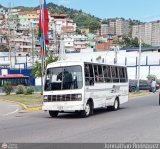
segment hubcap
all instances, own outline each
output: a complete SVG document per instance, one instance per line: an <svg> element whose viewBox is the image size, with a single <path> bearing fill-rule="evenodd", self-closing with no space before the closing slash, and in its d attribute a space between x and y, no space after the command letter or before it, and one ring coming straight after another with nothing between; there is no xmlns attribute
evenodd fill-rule
<svg viewBox="0 0 160 149"><path fill-rule="evenodd" d="M119 101L115 100L115 109L118 109L118 102Z"/></svg>
<svg viewBox="0 0 160 149"><path fill-rule="evenodd" d="M86 115L88 116L90 113L90 107L88 103L85 108Z"/></svg>

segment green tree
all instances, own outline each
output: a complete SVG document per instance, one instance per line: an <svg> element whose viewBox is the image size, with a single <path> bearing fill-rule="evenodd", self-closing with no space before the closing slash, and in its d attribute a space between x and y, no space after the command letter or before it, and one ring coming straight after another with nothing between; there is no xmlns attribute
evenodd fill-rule
<svg viewBox="0 0 160 149"><path fill-rule="evenodd" d="M95 33L95 31L97 31L100 27L100 23L97 21L92 21L89 25L89 29L90 33Z"/></svg>
<svg viewBox="0 0 160 149"><path fill-rule="evenodd" d="M152 80L157 80L157 76L152 74L151 74L147 76L147 79L151 81Z"/></svg>
<svg viewBox="0 0 160 149"><path fill-rule="evenodd" d="M142 46L145 47L150 47L151 45L144 43L142 43Z"/></svg>
<svg viewBox="0 0 160 149"><path fill-rule="evenodd" d="M131 40L131 46L134 47L139 47L139 40L136 36L135 38Z"/></svg>
<svg viewBox="0 0 160 149"><path fill-rule="evenodd" d="M131 38L125 35L121 37L123 38L122 39L119 43L121 47L125 48L128 47L126 48L131 47L132 47L131 44Z"/></svg>
<svg viewBox="0 0 160 149"><path fill-rule="evenodd" d="M13 88L11 82L7 82L2 86L2 90L7 94L5 95L10 95L10 94L13 90Z"/></svg>
<svg viewBox="0 0 160 149"><path fill-rule="evenodd" d="M81 34L81 30L77 28L76 31L77 34Z"/></svg>
<svg viewBox="0 0 160 149"><path fill-rule="evenodd" d="M42 77L42 70L41 63L38 61L37 60L32 68L32 73L35 78L40 77Z"/></svg>
<svg viewBox="0 0 160 149"><path fill-rule="evenodd" d="M0 52L9 52L9 49L4 45L0 45Z"/></svg>
<svg viewBox="0 0 160 149"><path fill-rule="evenodd" d="M32 68L32 73L35 78L40 77L42 77L42 66L41 62L38 61L37 60ZM49 55L46 59L44 69L45 70L47 65L50 63L54 62L58 60L58 57L52 56L54 55Z"/></svg>
<svg viewBox="0 0 160 149"><path fill-rule="evenodd" d="M133 38L132 38L128 36L124 35L123 37L122 35L122 39L119 43L121 47L125 48L138 47L139 47L139 39L137 37ZM150 45L143 43L142 42L142 47L149 47Z"/></svg>

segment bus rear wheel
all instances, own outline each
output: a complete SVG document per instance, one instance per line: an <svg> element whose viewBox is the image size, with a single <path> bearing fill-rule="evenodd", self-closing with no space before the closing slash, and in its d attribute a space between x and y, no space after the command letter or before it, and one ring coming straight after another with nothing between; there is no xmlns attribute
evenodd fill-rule
<svg viewBox="0 0 160 149"><path fill-rule="evenodd" d="M80 113L82 118L83 118L87 117L93 113L93 104L89 101L88 101L85 107L85 110L81 111L81 113Z"/></svg>
<svg viewBox="0 0 160 149"><path fill-rule="evenodd" d="M49 111L49 115L52 117L57 117L59 112L57 111Z"/></svg>

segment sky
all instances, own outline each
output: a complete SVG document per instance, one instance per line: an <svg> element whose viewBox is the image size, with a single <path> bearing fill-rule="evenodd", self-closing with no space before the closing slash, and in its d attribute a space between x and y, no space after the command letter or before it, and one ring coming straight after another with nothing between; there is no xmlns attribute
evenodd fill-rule
<svg viewBox="0 0 160 149"><path fill-rule="evenodd" d="M160 19L160 0L46 0L47 3L52 2L56 4L75 9L82 10L82 11L103 19L107 18L122 17L126 19L130 19L129 18L138 20L146 22L148 22ZM8 7L10 3L13 6L29 6L34 7L32 6L37 6L40 4L40 0L0 0L0 4L5 6Z"/></svg>

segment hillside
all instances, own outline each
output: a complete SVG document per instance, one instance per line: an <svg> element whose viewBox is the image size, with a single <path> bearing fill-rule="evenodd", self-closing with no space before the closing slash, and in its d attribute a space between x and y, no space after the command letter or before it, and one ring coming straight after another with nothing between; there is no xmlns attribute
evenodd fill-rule
<svg viewBox="0 0 160 149"><path fill-rule="evenodd" d="M94 21L98 22L97 21L99 22L100 20L100 18L98 18L89 14L82 12L82 10L77 10L68 8L61 5L60 6L53 3L48 3L48 8L51 13L55 13L66 14L72 19L73 19L73 21L77 23L77 26L82 27L89 27L90 22ZM36 10L40 8L38 7L35 8Z"/></svg>
<svg viewBox="0 0 160 149"><path fill-rule="evenodd" d="M84 12L81 11L83 10L77 10L68 8L61 5L57 5L53 3L48 3L48 5L47 3L48 7L50 13L55 13L66 14L72 19L73 19L74 22L78 24L76 25L81 28L82 27L89 27L90 23L93 22L99 22L100 20L100 18L98 18L92 15L88 14ZM38 10L40 8L39 6L35 7L30 7L18 6L13 8L20 9L30 11L34 10ZM6 8L1 5L0 6L0 7L1 8Z"/></svg>
<svg viewBox="0 0 160 149"><path fill-rule="evenodd" d="M65 7L61 5L57 5L53 3L48 3L47 6L48 4L48 8L50 12L51 13L55 13L66 14L72 19L73 19L74 22L78 24L76 25L81 28L82 27L89 27L89 24L92 22L100 22L107 23L108 25L108 20L110 19L105 19L103 20L90 14L88 14L82 11L83 10L78 10ZM20 6L16 7L13 8L16 8L30 11L34 10L38 10L39 8L39 6L35 7L29 7ZM127 20L129 21L131 26L136 24L140 24L140 21L136 20L132 20L131 19ZM0 9L1 7L6 8L1 5L0 4ZM115 19L117 18L113 18L111 19Z"/></svg>
<svg viewBox="0 0 160 149"><path fill-rule="evenodd" d="M0 8L5 8L5 7L0 4Z"/></svg>
<svg viewBox="0 0 160 149"><path fill-rule="evenodd" d="M66 14L72 19L73 19L74 22L77 23L77 26L82 27L89 27L89 24L92 22L99 22L100 20L100 18L98 18L92 15L88 14L84 12L81 11L83 10L77 10L68 8L61 5L57 5L53 3L48 3L47 5L50 13L55 13ZM30 11L33 10L38 10L39 8L39 6L35 7L30 7L18 6L13 8L26 10Z"/></svg>

